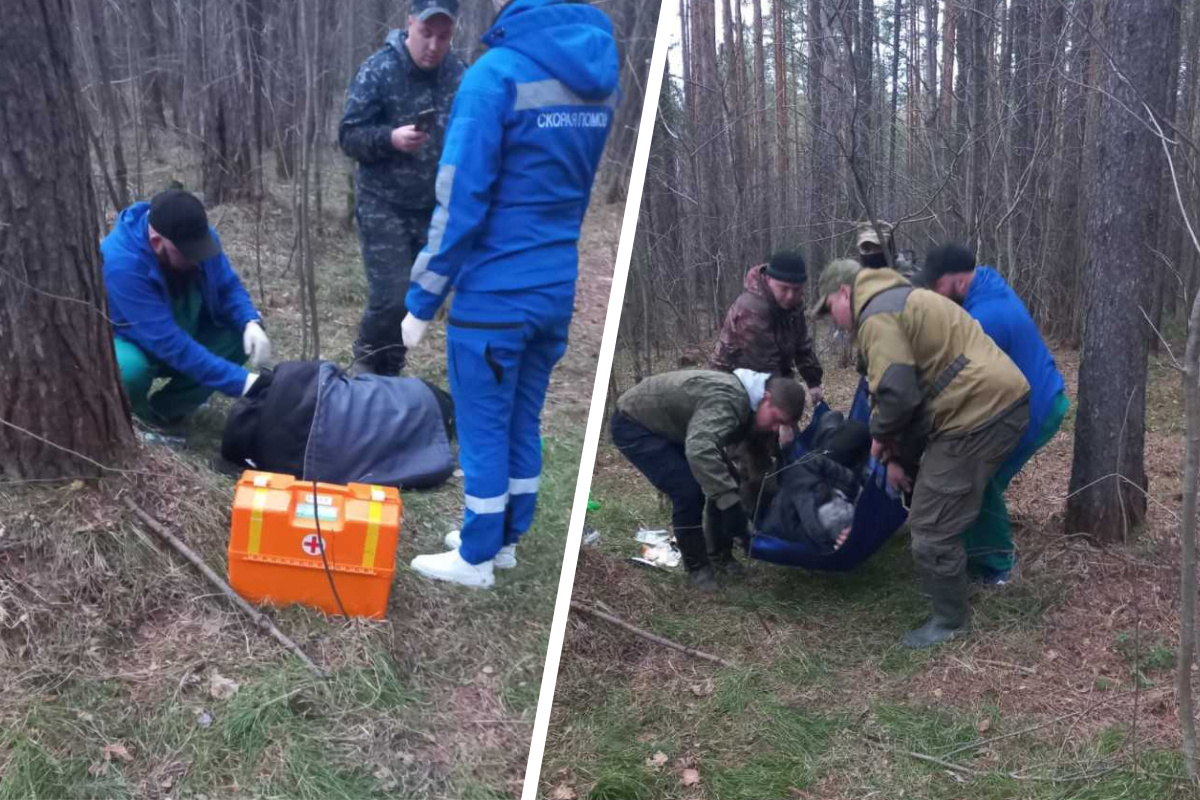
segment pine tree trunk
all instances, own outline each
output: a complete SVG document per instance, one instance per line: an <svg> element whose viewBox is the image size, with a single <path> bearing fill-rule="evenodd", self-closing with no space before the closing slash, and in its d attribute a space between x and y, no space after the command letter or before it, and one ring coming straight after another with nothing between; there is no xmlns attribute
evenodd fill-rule
<svg viewBox="0 0 1200 800"><path fill-rule="evenodd" d="M827 260L826 244L823 240L824 225L829 215L827 175L829 144L825 130L824 87L823 74L825 62L825 31L822 4L821 0L808 0L807 19L808 65L806 83L809 117L810 156L808 190L808 223L814 226L808 249L811 274L817 274Z"/></svg>
<svg viewBox="0 0 1200 800"><path fill-rule="evenodd" d="M761 232L759 239L759 252L765 255L771 248L773 239L770 224L771 215L770 211L771 201L769 193L763 187L770 186L771 179L767 143L767 87L765 71L762 0L754 0L754 31L755 49L754 53L755 79L756 123L755 142L757 177L753 184L759 186L757 206Z"/></svg>
<svg viewBox="0 0 1200 800"><path fill-rule="evenodd" d="M98 70L100 103L108 128L114 167L114 183L118 202L123 209L130 204L128 173L121 137L121 124L116 95L113 86L113 73L103 14L103 4L96 2L88 2L92 42Z"/></svg>
<svg viewBox="0 0 1200 800"><path fill-rule="evenodd" d="M772 180L778 188L778 204L772 217L775 221L775 236L783 236L783 228L789 223L788 202L788 190L790 183L787 112L787 70L786 35L784 21L784 4L775 0L772 5L774 28L774 48L776 127L775 131L776 153L775 175Z"/></svg>
<svg viewBox="0 0 1200 800"><path fill-rule="evenodd" d="M4 376L0 405L0 479L26 479L100 475L98 464L118 467L135 447L127 406L118 378L98 253L97 216L79 88L73 71L68 0L7 0L0 40L0 137L7 144L0 151L0 221L0 265L0 341L19 345L0 348L0 373Z"/></svg>
<svg viewBox="0 0 1200 800"><path fill-rule="evenodd" d="M1096 166L1087 229L1091 259L1085 296L1084 344L1079 375L1079 409L1066 521L1068 532L1087 532L1102 541L1124 541L1134 533L1145 516L1147 483L1144 466L1147 359L1150 333L1143 314L1149 306L1152 264L1144 248L1153 240L1162 164L1160 143L1139 120L1106 97L1100 100L1104 122L1096 136ZM1110 53L1129 83L1121 80L1110 66L1106 71L1104 89L1127 107L1142 115L1142 98L1160 118L1165 106L1167 54L1164 44L1171 0L1144 0L1138 3L1116 2L1112 8Z"/></svg>

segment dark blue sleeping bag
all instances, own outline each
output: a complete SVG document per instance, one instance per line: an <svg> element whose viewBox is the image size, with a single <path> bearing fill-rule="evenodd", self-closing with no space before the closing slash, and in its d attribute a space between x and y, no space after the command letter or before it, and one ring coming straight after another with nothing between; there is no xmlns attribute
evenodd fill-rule
<svg viewBox="0 0 1200 800"><path fill-rule="evenodd" d="M827 571L848 571L856 568L877 552L906 521L907 515L900 495L887 490L885 467L873 461L870 472L855 504L854 520L847 541L835 552L820 552L810 543L780 539L767 533L754 535L749 553L752 558L780 565ZM797 439L789 458L789 463L801 457L811 448L819 420L830 408L823 402L816 406L812 420ZM861 380L851 407L850 418L868 422L870 413L866 381Z"/></svg>

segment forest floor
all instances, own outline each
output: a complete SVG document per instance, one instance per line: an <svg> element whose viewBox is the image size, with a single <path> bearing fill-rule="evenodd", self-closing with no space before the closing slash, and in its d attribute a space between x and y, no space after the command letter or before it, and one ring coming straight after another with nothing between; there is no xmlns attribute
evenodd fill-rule
<svg viewBox="0 0 1200 800"><path fill-rule="evenodd" d="M233 480L211 469L230 400L217 396L188 423L182 450L147 444L128 472L98 481L0 486L0 798L360 798L365 797L498 798L520 796L543 667L623 209L600 206L589 213L581 246L581 276L570 350L553 377L544 423L546 461L537 522L522 544L518 569L499 575L495 591L483 592L427 582L406 567L415 554L442 551L441 539L461 520L461 478L435 491L405 494L405 515L387 621L346 621L297 607L278 610L274 619L333 677L323 682L253 625L180 559L157 544L121 501L128 496L172 529L220 574L225 570ZM287 186L276 186L264 205L261 228L253 204L209 209L227 251L264 316L278 361L300 356L300 312L291 252L294 228ZM356 237L344 221L345 161L331 154L326 190L327 208L316 243L322 356L347 365L366 293ZM411 359L414 373L445 386L444 326L436 324ZM178 172L160 160L146 185L149 195Z"/></svg>
<svg viewBox="0 0 1200 800"><path fill-rule="evenodd" d="M1072 455L1074 408L1057 437L1019 474L1008 494L1020 555L1020 579L1006 588L981 590L974 595L974 633L935 650L915 652L898 646L901 633L921 622L928 609L917 588L905 532L854 574L831 576L752 562L747 580L728 580L715 598L697 596L680 575L640 569L625 560L638 552L633 536L639 528L668 528L670 508L603 438L590 495L600 505L587 516L601 543L582 548L573 599L602 604L632 624L734 662L723 668L662 647L575 612L568 625L541 782L544 796L561 800L662 798L735 800L893 798L930 800L1179 798L1196 796L1184 781L1172 684L1178 625L1178 529L1183 447L1183 399L1179 375L1161 364L1151 370L1147 440L1150 506L1148 523L1129 544L1100 550L1081 538L1060 535ZM846 367L826 371L826 392L833 407L848 408L857 377ZM1061 349L1057 357L1074 398L1079 354Z"/></svg>

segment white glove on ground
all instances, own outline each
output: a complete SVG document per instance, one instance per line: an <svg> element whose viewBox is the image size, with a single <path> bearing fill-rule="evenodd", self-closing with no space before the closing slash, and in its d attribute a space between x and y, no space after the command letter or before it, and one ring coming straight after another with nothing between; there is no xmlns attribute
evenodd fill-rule
<svg viewBox="0 0 1200 800"><path fill-rule="evenodd" d="M402 343L407 348L415 348L419 343L423 337L429 325L428 321L421 320L408 313L402 322L401 327Z"/></svg>
<svg viewBox="0 0 1200 800"><path fill-rule="evenodd" d="M244 352L248 356L251 367L259 369L267 365L271 356L271 347L269 339L258 322L250 321L244 328L243 338Z"/></svg>
<svg viewBox="0 0 1200 800"><path fill-rule="evenodd" d="M249 373L245 382L242 394L244 398L249 392L257 380L259 376L257 373Z"/></svg>

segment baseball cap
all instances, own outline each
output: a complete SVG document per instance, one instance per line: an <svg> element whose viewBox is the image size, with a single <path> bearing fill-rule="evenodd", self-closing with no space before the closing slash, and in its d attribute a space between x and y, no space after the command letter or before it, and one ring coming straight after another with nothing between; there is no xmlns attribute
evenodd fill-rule
<svg viewBox="0 0 1200 800"><path fill-rule="evenodd" d="M413 0L410 13L422 22L438 14L443 14L447 16L453 21L457 19L459 7L458 0Z"/></svg>
<svg viewBox="0 0 1200 800"><path fill-rule="evenodd" d="M947 243L929 251L921 268L912 278L912 283L918 287L929 288L943 275L973 271L977 265L973 252L958 243Z"/></svg>
<svg viewBox="0 0 1200 800"><path fill-rule="evenodd" d="M810 314L815 317L823 316L828 313L826 302L829 295L836 293L842 285L852 285L858 273L863 268L858 262L852 259L837 259L832 262L822 271L818 280L818 297L810 308Z"/></svg>
<svg viewBox="0 0 1200 800"><path fill-rule="evenodd" d="M148 220L151 227L174 245L185 258L195 264L220 254L221 249L210 231L204 206L198 198L184 190L172 189L157 194L151 199Z"/></svg>
<svg viewBox="0 0 1200 800"><path fill-rule="evenodd" d="M883 248L883 243L870 220L866 220L858 223L856 230L855 244L857 251L862 252L862 246L868 243L872 243ZM892 233L892 228L891 224L882 220L878 220L878 226L884 237L890 237Z"/></svg>

